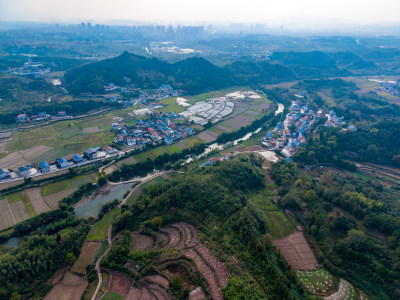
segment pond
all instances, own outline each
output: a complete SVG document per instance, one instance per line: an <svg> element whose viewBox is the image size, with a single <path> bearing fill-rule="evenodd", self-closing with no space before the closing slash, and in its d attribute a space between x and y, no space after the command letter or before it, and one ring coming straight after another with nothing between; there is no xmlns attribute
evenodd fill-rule
<svg viewBox="0 0 400 300"><path fill-rule="evenodd" d="M84 218L95 217L99 214L98 213L103 205L116 199L121 200L125 192L130 191L134 183L127 183L113 186L107 191L103 193L98 194L93 198L86 202L74 208L75 212L75 216Z"/></svg>

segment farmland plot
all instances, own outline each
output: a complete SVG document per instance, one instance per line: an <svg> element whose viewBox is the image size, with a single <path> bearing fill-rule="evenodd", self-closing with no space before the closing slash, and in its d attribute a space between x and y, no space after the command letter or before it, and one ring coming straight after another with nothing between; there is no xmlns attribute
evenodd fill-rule
<svg viewBox="0 0 400 300"><path fill-rule="evenodd" d="M26 190L26 194L27 194L32 205L36 213L38 214L52 210L50 208L44 200L41 194L41 188L32 188L34 189L30 189Z"/></svg>
<svg viewBox="0 0 400 300"><path fill-rule="evenodd" d="M63 280L53 287L47 295L42 299L47 300L55 300L53 299L62 300L80 300L83 293L87 287L88 283L85 279L71 273L72 272L67 272Z"/></svg>
<svg viewBox="0 0 400 300"><path fill-rule="evenodd" d="M23 201L16 201L18 202L10 203L10 207L16 223L22 222L23 221L31 217Z"/></svg>
<svg viewBox="0 0 400 300"><path fill-rule="evenodd" d="M280 240L274 240L273 243L281 252L283 256L287 261L289 265L291 265L293 269L298 270L316 270L317 266L317 261L313 252L306 240L301 232L297 232L285 238Z"/></svg>
<svg viewBox="0 0 400 300"><path fill-rule="evenodd" d="M76 261L75 262L71 269L71 271L75 273L86 274L86 266L92 263L97 253L100 248L102 243L100 242L94 242L85 241L81 251L80 255Z"/></svg>
<svg viewBox="0 0 400 300"><path fill-rule="evenodd" d="M54 194L52 194L43 198L45 202L51 209L55 209L58 207L58 203L63 199L66 197L70 196L76 189L75 188L71 188Z"/></svg>
<svg viewBox="0 0 400 300"><path fill-rule="evenodd" d="M0 201L0 230L2 230L9 227L14 225L16 222L12 213L10 206L8 202L8 199L3 199L1 200Z"/></svg>

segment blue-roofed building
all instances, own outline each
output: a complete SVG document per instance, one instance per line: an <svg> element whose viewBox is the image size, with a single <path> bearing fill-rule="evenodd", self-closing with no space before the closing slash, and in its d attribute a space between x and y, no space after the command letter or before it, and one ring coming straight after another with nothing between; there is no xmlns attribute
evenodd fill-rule
<svg viewBox="0 0 400 300"><path fill-rule="evenodd" d="M168 136L164 138L165 143L168 144L172 144L173 142L173 138L170 136Z"/></svg>
<svg viewBox="0 0 400 300"><path fill-rule="evenodd" d="M68 167L68 163L66 159L64 158L59 158L58 160L57 158L57 163L60 169L61 168L66 168Z"/></svg>
<svg viewBox="0 0 400 300"><path fill-rule="evenodd" d="M82 162L84 160L82 155L80 154L74 154L72 158L72 159L76 164Z"/></svg>
<svg viewBox="0 0 400 300"><path fill-rule="evenodd" d="M46 161L42 161L40 164L40 168L42 173L46 173L50 172L50 166L48 162Z"/></svg>

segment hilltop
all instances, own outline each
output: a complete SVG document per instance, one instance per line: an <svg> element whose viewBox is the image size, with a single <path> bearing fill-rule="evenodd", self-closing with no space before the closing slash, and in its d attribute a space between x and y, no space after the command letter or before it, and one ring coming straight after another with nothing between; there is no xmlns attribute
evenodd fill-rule
<svg viewBox="0 0 400 300"><path fill-rule="evenodd" d="M198 57L194 57L173 63L169 63L153 58L146 57L124 52L120 56L95 63L88 64L68 72L64 75L67 88L71 93L78 95L85 92L96 93L100 93L104 92L104 86L110 83L119 85L134 84L138 87L144 87L149 88L163 84L172 84L174 88L186 90L190 93L197 93L224 88L235 85L245 85L251 83L255 84L285 81L294 79L295 75L286 67L265 62L259 63L244 61L235 62L222 67L215 65L203 58Z"/></svg>

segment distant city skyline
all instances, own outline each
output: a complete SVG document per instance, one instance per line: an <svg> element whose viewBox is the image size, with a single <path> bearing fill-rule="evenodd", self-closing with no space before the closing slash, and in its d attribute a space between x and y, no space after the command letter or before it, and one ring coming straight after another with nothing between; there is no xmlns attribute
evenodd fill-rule
<svg viewBox="0 0 400 300"><path fill-rule="evenodd" d="M192 24L205 23L236 23L291 24L298 27L315 26L319 24L332 24L349 23L365 25L400 23L400 1L396 0L367 1L363 0L283 0L279 1L261 0L249 0L245 1L229 0L122 0L107 1L103 0L0 0L0 21L68 22L88 21L117 24L122 24L131 22L154 23L174 23L178 22Z"/></svg>

